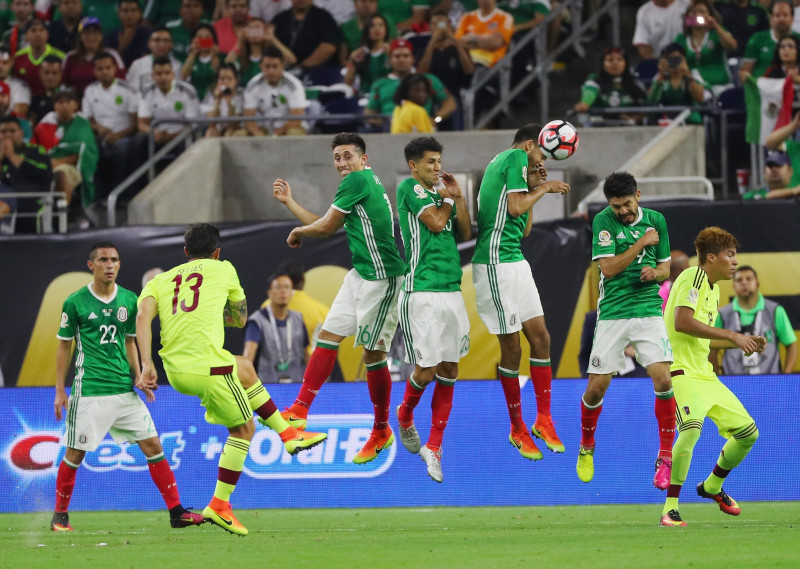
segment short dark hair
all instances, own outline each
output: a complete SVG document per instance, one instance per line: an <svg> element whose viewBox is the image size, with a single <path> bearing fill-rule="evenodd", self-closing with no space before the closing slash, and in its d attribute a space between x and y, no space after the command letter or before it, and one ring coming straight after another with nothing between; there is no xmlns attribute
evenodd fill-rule
<svg viewBox="0 0 800 569"><path fill-rule="evenodd" d="M268 291L274 282L277 278L284 277L288 278L292 281L292 285L294 285L294 281L289 273L280 269L270 275L268 279L267 286Z"/></svg>
<svg viewBox="0 0 800 569"><path fill-rule="evenodd" d="M283 64L284 60L283 54L277 47L271 46L263 49L262 54L261 60L268 57L274 59L279 59Z"/></svg>
<svg viewBox="0 0 800 569"><path fill-rule="evenodd" d="M111 59L116 66L116 60L110 52L106 51L98 51L92 58L93 63L105 59Z"/></svg>
<svg viewBox="0 0 800 569"><path fill-rule="evenodd" d="M17 125L17 126L21 128L21 125L19 120L16 116L12 115L3 115L5 116L0 116L0 125L7 123L13 123Z"/></svg>
<svg viewBox="0 0 800 569"><path fill-rule="evenodd" d="M514 137L513 144L515 145L523 143L528 140L538 141L539 134L542 128L541 125L533 123L529 123L517 130Z"/></svg>
<svg viewBox="0 0 800 569"><path fill-rule="evenodd" d="M42 61L42 64L46 63L51 64L55 64L61 66L63 65L63 60L57 56L52 54L45 56Z"/></svg>
<svg viewBox="0 0 800 569"><path fill-rule="evenodd" d="M620 198L636 194L637 190L637 184L634 176L627 172L614 172L607 177L604 182L603 191L606 199L615 198Z"/></svg>
<svg viewBox="0 0 800 569"><path fill-rule="evenodd" d="M219 248L220 238L220 233L217 227L208 223L196 223L188 226L184 234L184 239L185 245L189 258L207 258L211 257L215 250Z"/></svg>
<svg viewBox="0 0 800 569"><path fill-rule="evenodd" d="M790 7L791 10L795 9L794 8L793 2L790 0L772 0L772 1L769 8L769 14L772 15L773 13L774 8L778 5L783 3Z"/></svg>
<svg viewBox="0 0 800 569"><path fill-rule="evenodd" d="M172 63L169 57L167 56L162 56L158 57L155 57L153 60L152 67L154 68L158 65L167 65L171 67L172 67Z"/></svg>
<svg viewBox="0 0 800 569"><path fill-rule="evenodd" d="M139 0L119 0L118 5L118 10L122 5L123 4L136 4L140 11L142 10L140 3L139 5Z"/></svg>
<svg viewBox="0 0 800 569"><path fill-rule="evenodd" d="M411 140L404 148L404 154L406 161L420 161L424 156L425 152L442 152L443 148L442 144L437 141L434 137L419 137Z"/></svg>
<svg viewBox="0 0 800 569"><path fill-rule="evenodd" d="M686 57L686 51L685 47L681 44L676 42L672 42L668 44L661 50L660 55L662 57L666 57L668 54L677 52L681 54L682 56Z"/></svg>
<svg viewBox="0 0 800 569"><path fill-rule="evenodd" d="M752 272L753 274L756 278L758 281L758 276L756 271L752 266L748 265L743 265L736 268L735 273L736 274L747 271Z"/></svg>
<svg viewBox="0 0 800 569"><path fill-rule="evenodd" d="M165 32L169 34L171 39L172 38L172 34L169 28L164 25L158 25L153 28L150 34L151 35L157 32Z"/></svg>
<svg viewBox="0 0 800 569"><path fill-rule="evenodd" d="M331 150L335 149L337 146L348 145L354 145L359 149L361 154L366 153L366 144L363 138L359 134L350 132L343 132L334 136L331 143Z"/></svg>
<svg viewBox="0 0 800 569"><path fill-rule="evenodd" d="M89 254L89 260L92 261L94 260L97 254L98 249L105 248L111 248L115 249L119 254L119 250L115 244L109 241L102 241L94 244L91 248Z"/></svg>
<svg viewBox="0 0 800 569"><path fill-rule="evenodd" d="M287 274L291 279L293 284L293 288L297 290L302 290L305 282L305 268L299 263L290 263L282 264L278 271Z"/></svg>
<svg viewBox="0 0 800 569"><path fill-rule="evenodd" d="M233 72L234 76L238 81L240 73L238 67L233 63L227 62L223 62L219 67L214 80L218 80L220 76L220 72L223 70L229 70Z"/></svg>
<svg viewBox="0 0 800 569"><path fill-rule="evenodd" d="M706 263L708 254L717 254L729 248L739 248L740 245L737 239L729 232L719 227L707 227L699 233L694 243L698 256L699 263L701 266Z"/></svg>

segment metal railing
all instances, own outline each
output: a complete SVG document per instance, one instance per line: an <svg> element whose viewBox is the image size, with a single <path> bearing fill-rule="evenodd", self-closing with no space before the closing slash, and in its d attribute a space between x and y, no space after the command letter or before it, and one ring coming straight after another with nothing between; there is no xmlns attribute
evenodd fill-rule
<svg viewBox="0 0 800 569"><path fill-rule="evenodd" d="M157 163L165 157L179 145L188 139L193 138L197 129L212 123L216 124L253 122L268 123L271 130L274 122L284 120L306 120L315 122L350 121L358 121L362 122L381 121L384 126L390 122L391 118L383 115L373 114L347 113L347 114L309 115L292 115L233 117L204 117L188 118L180 117L160 119L154 119L150 125L150 130L147 136L147 145L148 151L147 160L142 164L115 188L110 192L107 202L107 222L110 227L116 227L116 208L120 195L146 174L150 183L155 177ZM176 137L156 151L153 133L156 127L166 124L180 124L188 127Z"/></svg>
<svg viewBox="0 0 800 569"><path fill-rule="evenodd" d="M52 191L43 191L41 192L6 192L1 195L5 198L33 198L41 200L42 205L38 212L17 212L14 214L17 219L22 218L34 217L37 218L37 225L42 234L53 233L53 219L58 218L59 233L67 233L67 207L65 195Z"/></svg>
<svg viewBox="0 0 800 569"><path fill-rule="evenodd" d="M608 15L611 19L612 45L620 45L620 31L619 0L608 0L589 18L584 22L582 17L583 9L583 0L567 0L552 10L544 20L520 39L512 44L505 56L473 85L463 93L462 99L465 130L482 129L531 83L538 78L539 82L540 109L541 123L547 122L549 115L549 87L548 70L557 57L570 48L574 48L579 52L583 51L580 41L583 34L604 16ZM550 22L557 18L565 9L569 9L572 16L572 30L570 36L565 40L551 53L547 53L546 38L547 28ZM513 57L523 51L532 41L535 45L536 57L536 66L512 88L510 87ZM495 78L499 79L500 93L497 103L476 121L475 112L475 98L478 91Z"/></svg>

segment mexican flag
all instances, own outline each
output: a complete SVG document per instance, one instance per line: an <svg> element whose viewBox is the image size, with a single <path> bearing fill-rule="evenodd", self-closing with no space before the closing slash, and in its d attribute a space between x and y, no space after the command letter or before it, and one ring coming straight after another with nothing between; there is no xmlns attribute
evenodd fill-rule
<svg viewBox="0 0 800 569"><path fill-rule="evenodd" d="M766 139L772 131L789 123L792 117L792 105L794 98L794 85L791 77L783 78L771 78L761 77L756 79L751 76L746 79L744 87L746 107L746 128L745 137L747 142L753 144L764 144Z"/></svg>

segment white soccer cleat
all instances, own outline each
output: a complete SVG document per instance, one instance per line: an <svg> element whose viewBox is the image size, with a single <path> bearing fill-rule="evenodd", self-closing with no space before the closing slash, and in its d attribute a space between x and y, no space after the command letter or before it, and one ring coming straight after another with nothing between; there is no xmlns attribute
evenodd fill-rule
<svg viewBox="0 0 800 569"><path fill-rule="evenodd" d="M420 452L421 442L420 436L413 423L409 427L405 428L399 422L399 413L401 404L397 408L398 421L401 441L404 447L410 452L417 455Z"/></svg>
<svg viewBox="0 0 800 569"><path fill-rule="evenodd" d="M430 477L436 482L441 483L443 480L443 473L441 467L441 459L442 451L433 451L426 445L421 447L419 454L426 464L427 466L427 471Z"/></svg>

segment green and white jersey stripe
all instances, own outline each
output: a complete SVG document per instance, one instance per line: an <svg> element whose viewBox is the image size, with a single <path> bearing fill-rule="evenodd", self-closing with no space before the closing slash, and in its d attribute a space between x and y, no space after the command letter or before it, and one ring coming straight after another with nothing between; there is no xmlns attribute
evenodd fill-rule
<svg viewBox="0 0 800 569"><path fill-rule="evenodd" d="M398 252L394 237L394 224L390 201L379 179L370 168L352 172L341 181L332 207L345 214L344 225L349 247L353 256L353 266L360 276L366 280L376 280L403 275L405 271L405 263Z"/></svg>
<svg viewBox="0 0 800 569"><path fill-rule="evenodd" d="M71 394L77 396L92 396L111 395L129 392L133 390L130 370L125 347L126 337L135 337L135 323L137 312L136 294L118 286L111 299L104 301L94 294L90 284L69 296L63 304L60 327L57 336L60 340L76 340L75 374Z"/></svg>
<svg viewBox="0 0 800 569"><path fill-rule="evenodd" d="M413 178L408 178L398 186L397 197L400 226L408 264L407 272L403 287L406 292L428 291L433 292L451 292L460 290L462 274L460 256L458 252L455 234L457 211L453 208L444 230L437 233L430 230L419 218L426 209L443 207L443 201L436 190L427 190Z"/></svg>
<svg viewBox="0 0 800 569"><path fill-rule="evenodd" d="M509 149L496 155L487 167L482 180L478 197L478 232L473 263L492 264L515 262L525 259L520 250L520 243L530 213L527 212L516 218L508 214L508 194L528 191L527 180L528 157L523 149Z"/></svg>

